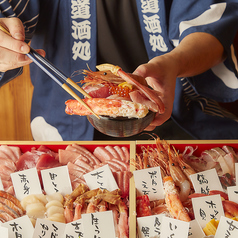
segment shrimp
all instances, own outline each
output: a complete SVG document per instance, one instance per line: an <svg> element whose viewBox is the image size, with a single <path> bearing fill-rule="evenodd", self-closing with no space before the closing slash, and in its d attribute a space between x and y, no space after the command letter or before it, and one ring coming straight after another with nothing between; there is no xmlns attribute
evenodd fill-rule
<svg viewBox="0 0 238 238"><path fill-rule="evenodd" d="M99 115L114 117L119 117L138 118L142 118L146 116L149 111L147 107L146 106L139 103L123 100L114 99L98 98L85 98L87 99L83 99L83 100L89 107L93 109L94 112ZM76 100L68 100L64 103L66 104L65 112L70 115L79 115L83 116L92 114L89 110L82 105Z"/></svg>
<svg viewBox="0 0 238 238"><path fill-rule="evenodd" d="M191 219L188 214L188 213L184 207L183 206L181 201L179 197L179 195L174 182L171 176L165 176L163 180L164 184L165 196L165 201L169 212L172 217L180 220L189 222Z"/></svg>
<svg viewBox="0 0 238 238"><path fill-rule="evenodd" d="M189 180L191 182L190 174L191 175L196 173L196 171L194 169L183 160L182 155L179 155L175 158L177 158L177 161L181 169L186 176Z"/></svg>
<svg viewBox="0 0 238 238"><path fill-rule="evenodd" d="M80 183L76 189L74 189L74 191L68 196L66 196L66 200L64 204L64 207L66 207L73 211L73 203L77 197L83 194L89 190L88 186L84 185L86 184Z"/></svg>
<svg viewBox="0 0 238 238"><path fill-rule="evenodd" d="M148 216L152 215L151 210L150 203L148 195L142 195L144 196L140 196L136 198L136 209L137 217L141 217Z"/></svg>
<svg viewBox="0 0 238 238"><path fill-rule="evenodd" d="M79 219L78 217L80 217L82 216L77 214L79 214L79 209L81 212L81 209L79 206L76 208L75 209L77 212L75 212L76 215L74 215L74 209L74 204L73 204L77 197L89 190L88 186L82 183L80 183L77 188L75 188L73 192L70 195L66 196L66 199L64 205L64 214L66 221L66 223L72 222L74 219L74 217L77 217ZM80 211L80 215L81 213Z"/></svg>
<svg viewBox="0 0 238 238"><path fill-rule="evenodd" d="M82 210L83 207L85 203L85 201L90 199L98 194L99 188L92 190L90 190L84 193L78 197L76 199L74 203L75 203L75 211L73 220L77 220L81 218ZM90 204L90 209L92 209L93 204ZM87 213L87 210L86 211ZM89 210L88 211L89 213Z"/></svg>
<svg viewBox="0 0 238 238"><path fill-rule="evenodd" d="M175 183L180 189L180 199L182 202L185 201L190 193L191 189L190 185L190 181L187 180L187 178L183 172L180 168L177 161L178 155L177 155L175 150L174 150L176 155L172 157L170 152L169 160L169 164L170 172L171 176Z"/></svg>

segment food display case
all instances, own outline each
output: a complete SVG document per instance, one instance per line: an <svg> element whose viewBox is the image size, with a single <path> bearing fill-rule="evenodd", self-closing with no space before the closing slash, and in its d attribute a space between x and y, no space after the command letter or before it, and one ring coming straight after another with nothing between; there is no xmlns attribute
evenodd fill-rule
<svg viewBox="0 0 238 238"><path fill-rule="evenodd" d="M33 149L37 149L41 146L46 146L50 150L56 153L59 153L59 150L65 150L69 145L76 144L82 146L92 153L98 147L103 147L109 146L113 147L118 146L127 148L130 154L129 153L128 167L130 171L131 175L129 179L129 192L127 200L128 200L127 207L128 205L128 232L127 237L133 238L138 237L144 237L138 234L137 213L137 199L138 195L133 174L138 168L136 168L136 161L137 157L141 154L143 149L153 148L151 149L159 148L157 143L162 143L162 141L154 139L156 140L140 141L75 141L53 142L43 142L21 141L1 141L0 144L8 146L15 146L20 148L22 154L32 150ZM181 154L189 148L194 148L192 155L199 158L203 152L216 148L223 148L223 146L228 146L233 148L235 153L238 153L238 140L206 140L208 141L200 140L189 141L177 140L166 141L171 147L175 151L179 154ZM235 157L233 162L237 162Z"/></svg>

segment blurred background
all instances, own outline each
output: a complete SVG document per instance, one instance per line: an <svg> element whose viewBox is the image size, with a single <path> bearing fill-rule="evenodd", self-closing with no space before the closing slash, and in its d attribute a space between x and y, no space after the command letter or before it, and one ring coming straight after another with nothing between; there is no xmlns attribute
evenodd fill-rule
<svg viewBox="0 0 238 238"><path fill-rule="evenodd" d="M31 101L33 89L30 79L29 66L25 66L23 70L23 74L6 84L0 88L0 140L33 140L30 129L30 115Z"/></svg>

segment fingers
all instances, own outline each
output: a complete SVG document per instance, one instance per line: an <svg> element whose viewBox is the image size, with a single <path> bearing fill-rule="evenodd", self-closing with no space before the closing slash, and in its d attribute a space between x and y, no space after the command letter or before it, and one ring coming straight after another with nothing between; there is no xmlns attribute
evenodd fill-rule
<svg viewBox="0 0 238 238"><path fill-rule="evenodd" d="M1 72L5 72L12 69L24 66L32 62L28 57L24 54L17 53L0 47L0 70Z"/></svg>
<svg viewBox="0 0 238 238"><path fill-rule="evenodd" d="M24 42L25 38L24 28L22 22L17 18L2 18L0 21L0 23L6 30L7 28L10 35L9 35L3 31L0 31L0 47L2 47L10 50L16 52L24 54L28 53L30 50L29 46Z"/></svg>
<svg viewBox="0 0 238 238"><path fill-rule="evenodd" d="M29 64L33 62L32 61L27 55L18 53L11 51L5 49L0 47L0 72L5 72L12 69L21 67ZM35 50L44 57L45 57L45 51L43 50Z"/></svg>
<svg viewBox="0 0 238 238"><path fill-rule="evenodd" d="M12 69L21 67L29 64L33 61L25 54L29 53L30 49L29 45L28 44L24 42L25 38L24 28L22 22L17 18L0 18L0 23L10 34L10 35L5 32L1 30L0 31L0 70L1 72L5 72ZM43 56L45 56L45 51L41 50L36 50Z"/></svg>
<svg viewBox="0 0 238 238"><path fill-rule="evenodd" d="M167 112L163 114L158 114L158 112L155 118L149 126L144 129L146 131L151 131L155 129L156 127L161 125L169 119L171 115L171 114Z"/></svg>

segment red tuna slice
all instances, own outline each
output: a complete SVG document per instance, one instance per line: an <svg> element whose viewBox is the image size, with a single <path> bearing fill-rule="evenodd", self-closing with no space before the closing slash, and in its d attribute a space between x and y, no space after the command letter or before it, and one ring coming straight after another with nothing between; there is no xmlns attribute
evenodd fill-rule
<svg viewBox="0 0 238 238"><path fill-rule="evenodd" d="M93 166L92 168L91 166L80 159L76 159L74 162L74 164L85 169L86 170L88 171L86 172L91 172L93 170Z"/></svg>
<svg viewBox="0 0 238 238"><path fill-rule="evenodd" d="M112 146L109 145L104 148L109 151L113 156L116 160L117 159L122 160L116 149Z"/></svg>
<svg viewBox="0 0 238 238"><path fill-rule="evenodd" d="M37 169L45 167L43 168L52 168L56 167L61 166L60 162L57 160L55 158L52 154L44 153L46 154L42 154L37 161L36 166Z"/></svg>
<svg viewBox="0 0 238 238"><path fill-rule="evenodd" d="M75 161L79 159L85 162L85 163L89 163L88 157L87 159L84 155L83 155L75 151L70 150L66 150L60 149L59 152L59 162L62 164L67 164L68 162L75 163Z"/></svg>
<svg viewBox="0 0 238 238"><path fill-rule="evenodd" d="M89 94L92 98L106 98L110 96L109 89L109 87L103 87L99 88L95 90L90 91Z"/></svg>
<svg viewBox="0 0 238 238"><path fill-rule="evenodd" d="M82 178L82 174L83 175L87 173L87 170L81 167L70 162L67 164L69 173L74 174L74 175L80 177L78 178ZM77 172L72 172L75 171Z"/></svg>
<svg viewBox="0 0 238 238"><path fill-rule="evenodd" d="M124 152L120 146L114 146L115 151L116 150L120 157L122 161L126 161L127 159Z"/></svg>
<svg viewBox="0 0 238 238"><path fill-rule="evenodd" d="M128 197L129 195L129 181L132 175L133 174L129 171L119 171L117 172L113 172L113 175L117 184L119 189L120 189L121 193L121 197L124 198Z"/></svg>
<svg viewBox="0 0 238 238"><path fill-rule="evenodd" d="M117 164L114 163L110 161L106 161L102 163L94 166L94 169L97 169L103 166L108 165L111 171L114 172L121 171L120 168L118 168Z"/></svg>
<svg viewBox="0 0 238 238"><path fill-rule="evenodd" d="M40 147L36 150L39 151L44 152L50 154L56 158L54 159L58 159L58 153L53 151L46 146L44 145L40 145Z"/></svg>
<svg viewBox="0 0 238 238"><path fill-rule="evenodd" d="M40 156L38 154L31 152L28 151L26 152L20 156L20 157L16 163L17 172L18 171L24 170L36 167L37 162Z"/></svg>
<svg viewBox="0 0 238 238"><path fill-rule="evenodd" d="M71 145L75 148L91 161L90 163L95 164L99 164L100 162L98 158L92 153L89 150L82 146L78 144L75 143Z"/></svg>
<svg viewBox="0 0 238 238"><path fill-rule="evenodd" d="M130 159L130 153L128 148L124 146L123 145L122 149L124 153L126 160L127 163Z"/></svg>
<svg viewBox="0 0 238 238"><path fill-rule="evenodd" d="M112 160L113 159L113 155L107 150L103 147L99 146L97 147L96 147L93 153L101 162L104 162L108 160Z"/></svg>

